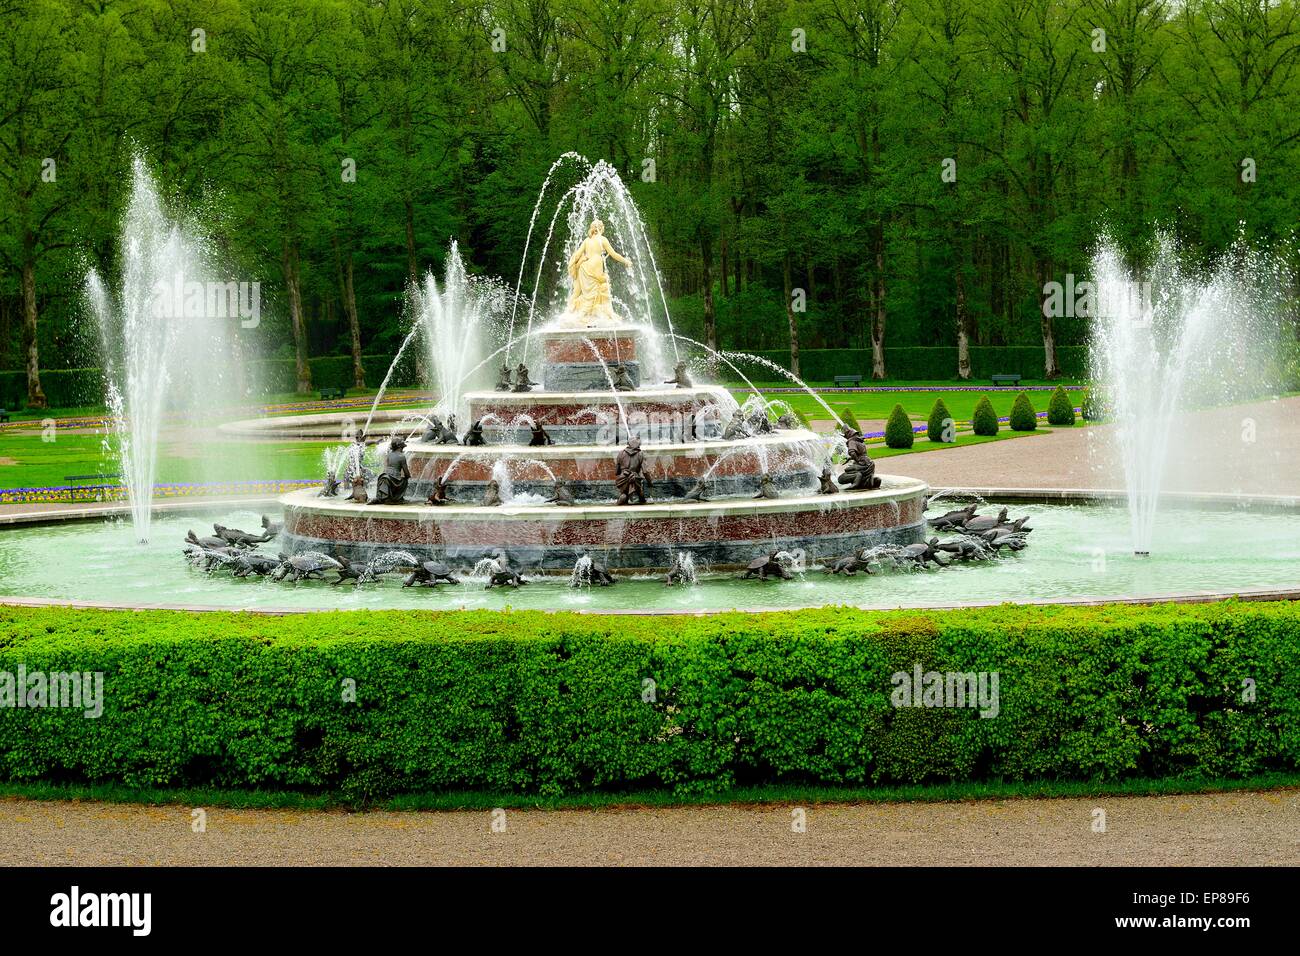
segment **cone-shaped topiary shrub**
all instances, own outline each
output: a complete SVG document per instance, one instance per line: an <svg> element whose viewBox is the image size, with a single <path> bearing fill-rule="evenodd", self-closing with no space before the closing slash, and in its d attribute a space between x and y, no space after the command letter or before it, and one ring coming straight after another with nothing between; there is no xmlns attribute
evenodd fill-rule
<svg viewBox="0 0 1300 956"><path fill-rule="evenodd" d="M977 404L972 417L972 425L974 433L979 436L995 436L999 429L998 417L988 397L984 395Z"/></svg>
<svg viewBox="0 0 1300 956"><path fill-rule="evenodd" d="M851 406L847 405L842 405L836 410L843 424L859 432L863 431Z"/></svg>
<svg viewBox="0 0 1300 956"><path fill-rule="evenodd" d="M1090 388L1084 391L1081 401L1081 416L1084 421L1100 421L1104 416L1103 399L1094 389Z"/></svg>
<svg viewBox="0 0 1300 956"><path fill-rule="evenodd" d="M1052 426L1068 427L1073 426L1075 422L1075 415L1072 403L1068 394L1062 386L1058 386L1053 393L1049 403L1047 420Z"/></svg>
<svg viewBox="0 0 1300 956"><path fill-rule="evenodd" d="M1031 431L1037 428L1037 419L1035 410L1026 392L1021 391L1015 400L1009 419L1010 428L1014 431Z"/></svg>
<svg viewBox="0 0 1300 956"><path fill-rule="evenodd" d="M887 447L899 449L912 447L914 440L911 421L901 405L897 403L887 422L885 432L885 439Z"/></svg>
<svg viewBox="0 0 1300 956"><path fill-rule="evenodd" d="M955 441L955 424L943 400L939 398L935 403L930 413L927 424L927 436L930 442L942 443ZM946 438L945 433L949 428L953 429Z"/></svg>

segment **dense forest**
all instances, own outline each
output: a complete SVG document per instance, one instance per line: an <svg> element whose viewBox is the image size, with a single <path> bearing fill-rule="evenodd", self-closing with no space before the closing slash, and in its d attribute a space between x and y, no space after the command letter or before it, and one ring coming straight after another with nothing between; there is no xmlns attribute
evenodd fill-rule
<svg viewBox="0 0 1300 956"><path fill-rule="evenodd" d="M44 404L38 371L94 363L82 325L81 278L90 265L111 274L133 152L142 152L177 208L197 211L239 278L263 283L265 352L296 361L300 387L316 355L359 355L391 353L401 333L401 297L408 279L440 264L455 237L475 270L514 280L533 202L551 164L567 150L615 164L644 212L678 324L689 334L734 349L788 349L797 370L799 349L871 349L868 375L889 376L890 346L955 345L953 377L969 374L968 346L1036 346L1046 377L1057 375L1056 349L1085 339L1085 320L1043 315L1043 285L1085 272L1099 233L1106 231L1139 263L1157 227L1172 230L1192 256L1220 256L1239 235L1259 244L1290 241L1300 190L1300 0L155 0L0 0L0 369L26 370L30 405Z"/></svg>

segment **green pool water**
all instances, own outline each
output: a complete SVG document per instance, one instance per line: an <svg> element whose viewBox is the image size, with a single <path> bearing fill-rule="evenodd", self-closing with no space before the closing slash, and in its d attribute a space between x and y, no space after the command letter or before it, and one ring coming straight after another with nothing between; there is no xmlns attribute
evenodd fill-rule
<svg viewBox="0 0 1300 956"><path fill-rule="evenodd" d="M1030 602L1058 599L1111 598L1300 587L1300 513L1168 510L1159 516L1152 555L1142 558L1131 555L1126 510L1106 505L1011 505L1011 516L1031 515L1028 549L990 561L917 571L899 571L849 578L828 576L814 566L792 581L737 580L734 575L706 575L693 587L667 587L654 578L627 578L610 588L571 589L563 578L540 578L522 588L485 590L482 580L463 580L461 585L402 589L400 574L369 585L275 582L261 578L236 579L224 572L205 573L190 566L180 550L186 529L209 535L214 521L256 532L260 515L252 510L199 511L155 516L150 544L137 544L127 522L114 520L12 528L0 531L0 594L106 603L207 605L229 608L296 608L306 610L370 608L691 611L853 605L872 607L917 607L991 601ZM274 540L261 548L274 555Z"/></svg>

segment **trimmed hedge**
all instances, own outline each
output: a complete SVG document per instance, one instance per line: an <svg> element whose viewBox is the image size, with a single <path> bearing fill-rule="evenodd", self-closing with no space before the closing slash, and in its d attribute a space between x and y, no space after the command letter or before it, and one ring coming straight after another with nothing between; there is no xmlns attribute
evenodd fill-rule
<svg viewBox="0 0 1300 956"><path fill-rule="evenodd" d="M1058 386L1053 393L1049 402L1047 420L1050 425L1062 427L1069 427L1075 425L1075 413L1071 400L1063 387Z"/></svg>
<svg viewBox="0 0 1300 956"><path fill-rule="evenodd" d="M41 384L51 408L101 404L104 400L104 386L101 369L97 368L41 370ZM267 393L293 392L296 387L296 372L294 359L263 359L249 362L251 377ZM354 382L351 355L309 358L313 390L331 387L354 388ZM2 371L0 375L0 406L13 410L26 407L27 397L26 373L22 371ZM364 355L362 361L367 387L378 388L392 363L393 357L388 355ZM403 361L389 387L420 387L414 376L415 363Z"/></svg>
<svg viewBox="0 0 1300 956"><path fill-rule="evenodd" d="M896 404L887 421L885 431L885 443L889 448L902 449L913 447L915 437L912 424L901 404Z"/></svg>
<svg viewBox="0 0 1300 956"><path fill-rule="evenodd" d="M986 394L978 402L972 416L972 429L975 435L982 436L993 436L998 433L1000 426L997 414Z"/></svg>
<svg viewBox="0 0 1300 956"><path fill-rule="evenodd" d="M104 671L104 711L96 720L70 709L0 708L0 778L13 781L118 782L131 786L205 786L325 790L362 800L397 793L474 788L555 794L596 789L667 787L686 793L760 782L866 783L1251 775L1300 765L1300 605L1226 602L1208 605L995 608L949 612L867 612L841 608L779 613L628 617L532 612L345 612L287 615L0 607L0 672ZM999 714L988 720L969 708L893 707L891 675L926 670L999 673ZM344 700L347 681L355 681L355 703Z"/></svg>
<svg viewBox="0 0 1300 956"><path fill-rule="evenodd" d="M1009 418L1009 425L1012 431L1034 431L1037 427L1037 419L1034 407L1026 392L1021 391L1015 400Z"/></svg>
<svg viewBox="0 0 1300 956"><path fill-rule="evenodd" d="M945 423L953 424L955 434L955 423L942 398L935 401L927 421L927 437L929 441L937 443L945 443L944 430L945 432Z"/></svg>

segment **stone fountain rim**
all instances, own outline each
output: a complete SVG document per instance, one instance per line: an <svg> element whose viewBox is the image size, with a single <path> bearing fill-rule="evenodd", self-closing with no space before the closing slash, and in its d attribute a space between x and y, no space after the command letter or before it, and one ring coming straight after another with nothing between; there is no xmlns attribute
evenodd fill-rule
<svg viewBox="0 0 1300 956"><path fill-rule="evenodd" d="M1000 501L1049 504L1122 505L1127 497L1123 489L1068 489L1021 487L952 487L930 490L956 496L977 495L991 503ZM0 527L16 527L98 521L130 515L130 506L123 501L82 508L53 509L25 512L0 513ZM1223 511L1250 507L1265 510L1300 511L1300 496L1177 492L1167 492L1160 498L1176 505L1211 505ZM201 513L222 509L243 508L280 503L282 496L264 494L245 497L204 499L197 498L154 502L152 513L186 512ZM624 512L637 510L648 505L619 509ZM415 506L390 506L412 510ZM313 488L304 490L315 495ZM375 509L383 506L365 506Z"/></svg>

